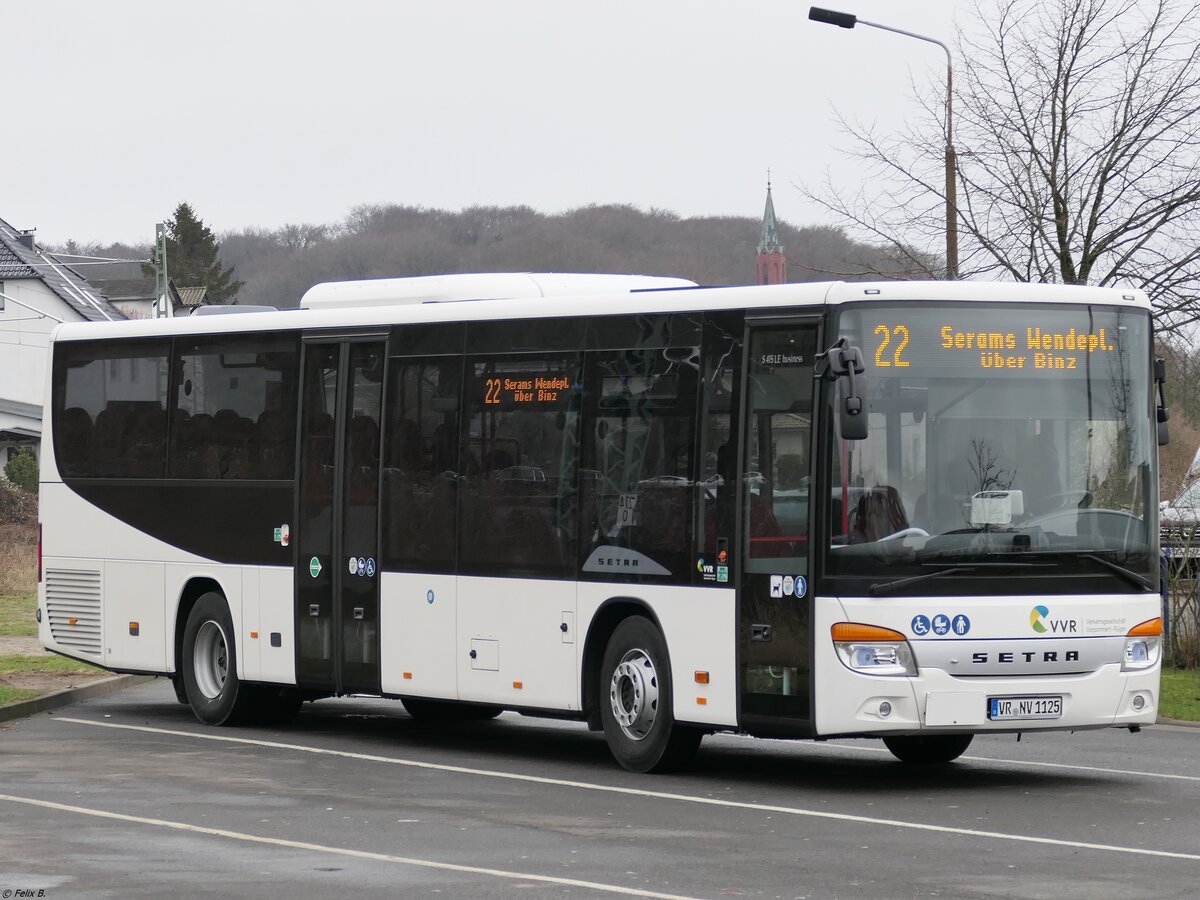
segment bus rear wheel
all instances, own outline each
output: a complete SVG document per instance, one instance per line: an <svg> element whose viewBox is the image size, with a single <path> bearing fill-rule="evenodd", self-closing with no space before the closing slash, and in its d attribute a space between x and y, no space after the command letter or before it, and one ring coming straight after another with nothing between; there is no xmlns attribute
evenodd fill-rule
<svg viewBox="0 0 1200 900"><path fill-rule="evenodd" d="M673 715L669 661L665 641L656 626L644 616L633 616L621 622L610 637L602 662L598 701L607 744L615 760L626 770L638 773L673 771L685 766L694 756L703 735L702 730L677 724Z"/></svg>
<svg viewBox="0 0 1200 900"><path fill-rule="evenodd" d="M918 735L887 737L883 738L886 747L897 759L905 763L928 764L943 764L953 761L963 754L972 742L973 735Z"/></svg>
<svg viewBox="0 0 1200 900"><path fill-rule="evenodd" d="M200 597L189 615L184 631L182 676L189 705L197 719L203 723L213 725L237 724L249 720L258 710L259 695L253 687L242 682L237 676L234 632L231 618L224 596L215 592L209 592Z"/></svg>

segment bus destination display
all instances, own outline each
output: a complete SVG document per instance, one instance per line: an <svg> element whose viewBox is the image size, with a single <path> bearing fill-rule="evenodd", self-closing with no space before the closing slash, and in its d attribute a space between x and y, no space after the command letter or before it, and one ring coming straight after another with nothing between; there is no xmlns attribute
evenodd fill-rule
<svg viewBox="0 0 1200 900"><path fill-rule="evenodd" d="M1014 329L1010 319L1004 328L994 328L991 315L981 314L976 322L965 316L940 316L924 312L896 311L890 315L863 317L863 339L878 375L898 374L915 364L923 368L951 368L960 372L981 370L1030 374L1083 372L1091 366L1117 364L1125 353L1123 329L1114 313L1096 316L1107 324L1091 323L1091 327L1054 321L1065 317L1053 315L1029 315L1030 323ZM1078 324L1080 316L1070 317Z"/></svg>
<svg viewBox="0 0 1200 900"><path fill-rule="evenodd" d="M567 404L572 393L573 385L571 377L564 374L540 373L491 373L480 379L483 407L510 409L525 407L555 407Z"/></svg>

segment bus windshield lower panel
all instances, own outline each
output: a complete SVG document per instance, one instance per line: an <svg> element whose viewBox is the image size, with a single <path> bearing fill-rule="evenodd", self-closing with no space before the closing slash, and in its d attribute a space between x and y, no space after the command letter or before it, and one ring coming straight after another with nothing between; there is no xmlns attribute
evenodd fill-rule
<svg viewBox="0 0 1200 900"><path fill-rule="evenodd" d="M1124 593L1157 590L1156 448L1151 406L1150 325L1144 310L1102 306L924 304L851 308L841 313L840 333L864 351L869 403L869 437L864 441L832 440L829 546L825 570L841 594L892 595Z"/></svg>

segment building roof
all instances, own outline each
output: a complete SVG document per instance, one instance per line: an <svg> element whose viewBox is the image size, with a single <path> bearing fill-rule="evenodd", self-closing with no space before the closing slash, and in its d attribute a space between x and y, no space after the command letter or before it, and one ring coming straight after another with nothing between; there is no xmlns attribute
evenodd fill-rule
<svg viewBox="0 0 1200 900"><path fill-rule="evenodd" d="M778 228L772 198L770 183L768 182L766 202L763 219L762 230L757 250L759 254L778 252L784 252L778 232Z"/></svg>
<svg viewBox="0 0 1200 900"><path fill-rule="evenodd" d="M92 275L92 282L94 287L99 289L106 298L113 302L133 300L147 300L152 301L156 299L155 288L155 280L153 276L138 278L100 278Z"/></svg>
<svg viewBox="0 0 1200 900"><path fill-rule="evenodd" d="M201 284L201 286L180 286L176 288L178 293L179 301L180 305L190 310L202 305L207 305L208 301L207 295L208 287ZM174 287L173 280L171 285Z"/></svg>
<svg viewBox="0 0 1200 900"><path fill-rule="evenodd" d="M38 247L31 232L21 232L0 218L0 278L38 278L83 319L89 321L103 321L125 319L125 315L93 288L85 278L61 260Z"/></svg>
<svg viewBox="0 0 1200 900"><path fill-rule="evenodd" d="M6 277L13 278L36 277L36 272L4 244L0 244L0 280Z"/></svg>

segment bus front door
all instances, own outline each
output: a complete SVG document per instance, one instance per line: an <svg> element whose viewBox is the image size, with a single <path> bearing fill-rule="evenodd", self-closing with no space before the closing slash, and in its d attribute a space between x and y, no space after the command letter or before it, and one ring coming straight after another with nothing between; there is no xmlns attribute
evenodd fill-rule
<svg viewBox="0 0 1200 900"><path fill-rule="evenodd" d="M815 320L748 320L740 462L740 564L739 605L740 719L745 728L758 733L803 734L811 727L812 592L809 567L813 442L814 365L818 333Z"/></svg>
<svg viewBox="0 0 1200 900"><path fill-rule="evenodd" d="M297 681L300 686L339 693L380 692L378 516L382 409L386 345L379 337L305 342L296 547L296 613Z"/></svg>

